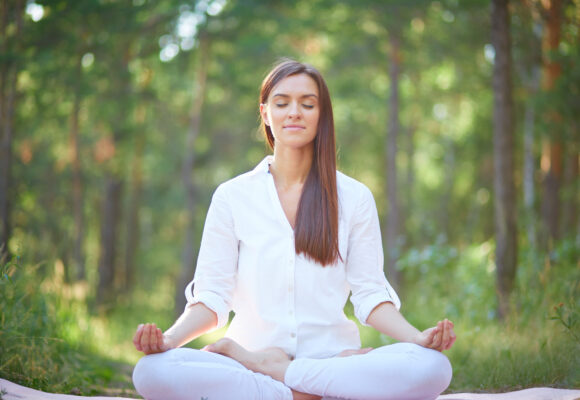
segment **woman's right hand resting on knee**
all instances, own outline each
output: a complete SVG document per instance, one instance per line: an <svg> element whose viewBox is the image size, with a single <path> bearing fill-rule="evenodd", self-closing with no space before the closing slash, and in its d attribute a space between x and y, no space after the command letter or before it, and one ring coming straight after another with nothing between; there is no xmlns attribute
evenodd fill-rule
<svg viewBox="0 0 580 400"><path fill-rule="evenodd" d="M145 355L164 352L172 348L170 344L169 344L167 339L159 328L153 323L147 323L145 324L140 324L133 338L133 342L137 350L147 354Z"/></svg>
<svg viewBox="0 0 580 400"><path fill-rule="evenodd" d="M186 307L183 313L172 326L164 334L155 324L149 323L139 325L133 339L136 350L148 354L160 353L183 345L209 331L217 325L217 318L216 314L202 303L198 303Z"/></svg>

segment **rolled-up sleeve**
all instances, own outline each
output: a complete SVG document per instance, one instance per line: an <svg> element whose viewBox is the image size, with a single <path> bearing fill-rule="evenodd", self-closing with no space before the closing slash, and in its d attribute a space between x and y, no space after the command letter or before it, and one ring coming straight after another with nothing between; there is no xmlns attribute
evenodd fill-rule
<svg viewBox="0 0 580 400"><path fill-rule="evenodd" d="M231 302L236 282L236 274L238 258L238 242L235 233L232 211L228 201L226 190L223 186L219 186L214 193L206 218L201 243L194 279L186 286L185 295L189 306L200 302L216 313L218 321L216 330L226 325L232 306Z"/></svg>
<svg viewBox="0 0 580 400"><path fill-rule="evenodd" d="M351 301L354 307L355 316L365 326L369 315L376 306L384 302L392 302L399 309L401 304L398 296L386 279L383 269L384 259L378 215L374 199L371 192L366 186L362 187L350 224L348 243L348 250L346 263L347 277L352 292Z"/></svg>

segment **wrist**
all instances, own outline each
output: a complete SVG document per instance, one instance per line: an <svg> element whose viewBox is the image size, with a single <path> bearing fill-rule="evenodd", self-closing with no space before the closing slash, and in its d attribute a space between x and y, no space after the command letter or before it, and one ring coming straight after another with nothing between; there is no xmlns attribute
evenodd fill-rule
<svg viewBox="0 0 580 400"><path fill-rule="evenodd" d="M423 346L422 339L422 333L420 332L416 332L411 338L410 343L411 343Z"/></svg>
<svg viewBox="0 0 580 400"><path fill-rule="evenodd" d="M179 347L178 345L179 344L175 342L175 338L172 335L165 333L163 335L163 343L167 350L173 349Z"/></svg>

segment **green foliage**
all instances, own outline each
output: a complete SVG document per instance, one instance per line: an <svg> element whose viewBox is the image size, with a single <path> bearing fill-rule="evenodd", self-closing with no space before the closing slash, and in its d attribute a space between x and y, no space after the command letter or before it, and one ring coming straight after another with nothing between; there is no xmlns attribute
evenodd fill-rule
<svg viewBox="0 0 580 400"><path fill-rule="evenodd" d="M579 387L580 383L580 317L580 271L577 264L578 251L573 240L565 240L558 243L554 250L544 257L546 264L540 267L528 264L530 260L543 260L542 253L527 247L520 250L517 284L513 298L512 312L503 324L496 320L495 270L493 243L489 242L457 248L442 241L422 249L411 249L403 254L397 265L405 272L406 282L403 292L403 312L416 326L424 329L435 324L437 320L447 317L455 322L455 328L458 338L456 344L448 353L454 369L454 377L450 389L455 392L468 390L497 391L537 386ZM388 339L363 329L363 341L370 346L390 343Z"/></svg>
<svg viewBox="0 0 580 400"><path fill-rule="evenodd" d="M550 319L559 321L570 335L580 344L580 337L578 334L579 330L579 326L580 312L576 303L565 305L564 303L560 303L558 306L554 306L555 313Z"/></svg>
<svg viewBox="0 0 580 400"><path fill-rule="evenodd" d="M258 85L273 60L286 55L315 64L326 77L333 99L340 170L367 184L373 190L381 219L387 214L384 161L389 91L389 39L394 33L401 37L400 113L401 131L397 161L404 230L398 248L404 280L401 292L404 313L417 327L430 327L438 318L454 319L460 339L450 355L457 374L451 390L496 389L539 384L578 385L579 294L578 240L560 241L550 253L522 246L511 315L506 325L497 324L494 262L492 108L489 1L423 0L310 1L215 0L103 1L34 0L26 3L42 5L45 14L37 23L25 15L19 52L0 53L0 68L17 54L19 69L14 113L12 182L10 192L12 235L8 250L27 249L25 264L16 258L0 266L0 375L18 382L46 390L96 392L116 381L130 391L128 364L140 357L129 342L137 323L152 321L167 329L173 320L174 279L177 275L187 218L181 179L184 142L191 120L191 105L199 94L194 82L199 55L196 32L203 28L210 37L209 70L200 133L195 146L196 236L190 245L197 247L211 194L219 183L254 166L267 151L256 130ZM562 74L553 91L530 90L532 70L541 67L541 42L532 10L525 3L512 2L516 126L522 126L524 107L528 102L537 108L534 157L539 158L540 138L562 138L566 152L578 148L579 75L578 2L566 2L560 49L550 56L562 65ZM126 215L138 208L135 286L125 295L116 281L117 298L104 314L90 309L98 280L105 177L113 173L123 185L116 260L119 276L128 241ZM81 188L74 187L71 147L75 97L79 99L78 129ZM77 282L72 243L80 235L87 281ZM562 182L562 206L578 204L578 183ZM77 188L82 195L82 233L70 208ZM388 344L391 340L362 327L363 342L368 345ZM220 330L191 344L197 348L221 335ZM518 130L516 160L523 159L523 141ZM167 48L177 50L175 57L160 57ZM521 189L521 167L516 166L517 190ZM536 196L541 190L537 163ZM188 34L179 33L183 27L195 28ZM222 3L222 12L210 11Z"/></svg>
<svg viewBox="0 0 580 400"><path fill-rule="evenodd" d="M0 376L16 383L46 391L79 394L88 394L103 393L103 388L122 387L116 392L129 394L133 394L130 384L130 366L108 359L95 351L89 343L82 338L73 339L66 334L78 328L79 319L83 313L73 312L75 301L54 294L53 282L41 278L38 272L39 266L24 265L19 261L13 261L2 265L2 275L0 279L0 365Z"/></svg>
<svg viewBox="0 0 580 400"><path fill-rule="evenodd" d="M493 245L489 242L485 242L479 245L471 245L459 248L443 242L428 246L420 250L412 249L403 254L397 265L405 274L405 285L403 292L409 305L413 309L408 318L426 322L432 317L433 309L453 320L460 320L466 323L477 324L484 324L494 319L496 310L495 287L495 266L493 262Z"/></svg>
<svg viewBox="0 0 580 400"><path fill-rule="evenodd" d="M454 347L448 354L454 369L454 376L450 389L455 392L462 391L505 391L537 386L576 387L580 384L580 362L578 345L548 324L545 318L539 318L525 325L515 324L503 325L493 321L481 326L468 325L461 322L456 325L457 341Z"/></svg>
<svg viewBox="0 0 580 400"><path fill-rule="evenodd" d="M577 387L580 383L580 344L571 332L578 330L578 274L574 262L575 250L564 242L551 254L552 267L537 279L537 286L527 282L535 275L520 267L514 312L503 325L495 320L493 245L489 242L460 249L442 242L421 249L412 249L402 254L399 266L406 271L407 283L401 294L404 314L419 328L426 329L445 316L454 321L458 340L448 355L454 368L454 378L449 391L498 391L537 386ZM165 278L158 281L158 285L117 299L117 306L106 315L92 314L87 309L84 289L63 282L57 271L48 278L39 278L38 267L26 266L19 262L2 265L3 277L0 281L0 345L4 351L0 354L0 376L22 384L49 391L95 394L135 395L130 378L132 366L140 356L132 347L131 338L137 324L144 321L155 321L164 329L172 323L172 280ZM360 326L363 346L380 346L394 342L370 328ZM218 339L224 332L220 330L195 341L191 346L198 348ZM353 318L350 304L346 313ZM103 387L116 388L105 392ZM563 301L566 305L553 307Z"/></svg>
<svg viewBox="0 0 580 400"><path fill-rule="evenodd" d="M568 239L560 242L550 254L543 272L540 278L551 281L546 286L547 295L552 302L548 304L554 304L550 315L550 319L559 322L560 326L564 328L565 332L580 345L580 268L578 268L578 262L580 255L580 250L576 244L576 240Z"/></svg>

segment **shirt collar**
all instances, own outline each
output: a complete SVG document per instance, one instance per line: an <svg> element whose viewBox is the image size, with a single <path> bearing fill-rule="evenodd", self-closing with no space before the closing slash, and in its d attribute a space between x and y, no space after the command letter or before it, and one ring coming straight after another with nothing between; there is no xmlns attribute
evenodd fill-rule
<svg viewBox="0 0 580 400"><path fill-rule="evenodd" d="M274 160L274 159L273 155L268 155L254 168L253 172L256 173L269 173L269 166Z"/></svg>

